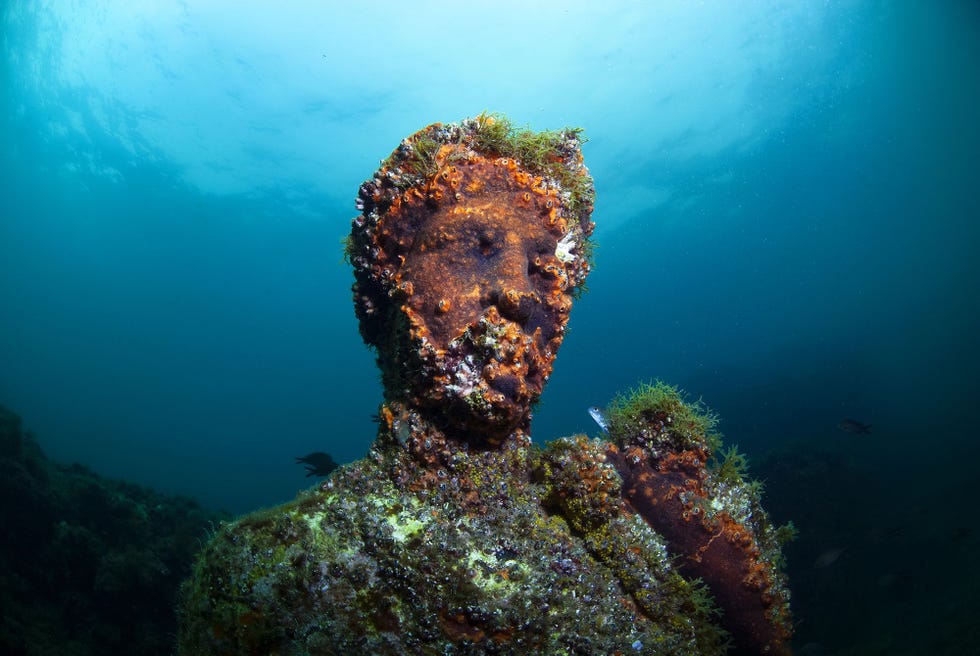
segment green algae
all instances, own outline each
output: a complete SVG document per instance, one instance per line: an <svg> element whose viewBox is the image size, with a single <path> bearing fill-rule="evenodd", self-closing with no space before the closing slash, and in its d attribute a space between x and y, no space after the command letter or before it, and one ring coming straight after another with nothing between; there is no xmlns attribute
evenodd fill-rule
<svg viewBox="0 0 980 656"><path fill-rule="evenodd" d="M721 444L721 435L716 431L718 417L699 400L690 402L677 387L658 381L650 383L644 383L615 397L606 411L610 437L616 443L621 446L629 440L642 439L655 449L658 444L678 451L693 448L703 448L713 453Z"/></svg>
<svg viewBox="0 0 980 656"><path fill-rule="evenodd" d="M474 119L475 129L474 140L479 151L517 159L529 172L553 179L569 194L568 205L570 211L575 212L584 207L591 207L595 199L594 188L590 177L582 174L578 169L571 169L568 164L569 144L579 145L586 142L581 127L568 127L558 130L536 132L527 127L519 128L503 114L484 112Z"/></svg>
<svg viewBox="0 0 980 656"><path fill-rule="evenodd" d="M396 188L405 190L436 175L443 167L466 160L472 151L492 156L511 158L518 162L530 173L541 176L557 184L565 194L564 201L569 211L576 216L588 216L595 201L595 192L592 179L575 155L586 140L581 127L568 127L558 130L535 131L527 127L517 127L504 113L484 112L476 117L459 123L435 124L421 130L403 141L401 146L382 162L382 169L403 171L407 175L394 180ZM439 152L444 144L454 147L440 160Z"/></svg>
<svg viewBox="0 0 980 656"><path fill-rule="evenodd" d="M727 449L720 449L715 453L716 459L711 463L714 470L715 475L721 480L733 483L739 483L744 482L748 469L748 460L746 456L739 452L736 445L732 445Z"/></svg>

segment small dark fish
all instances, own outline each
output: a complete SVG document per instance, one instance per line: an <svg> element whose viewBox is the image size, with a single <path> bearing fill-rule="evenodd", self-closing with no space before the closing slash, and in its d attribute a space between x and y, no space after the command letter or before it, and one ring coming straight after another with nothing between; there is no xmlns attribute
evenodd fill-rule
<svg viewBox="0 0 980 656"><path fill-rule="evenodd" d="M819 568L827 568L836 562L845 551L845 547L831 548L818 556L814 563L814 567Z"/></svg>
<svg viewBox="0 0 980 656"><path fill-rule="evenodd" d="M847 418L849 419L843 419L837 426L839 430L854 434L871 434L871 424L864 424L856 420Z"/></svg>
<svg viewBox="0 0 980 656"><path fill-rule="evenodd" d="M968 527L956 527L950 539L954 542L958 542L970 538L973 534L973 529Z"/></svg>
<svg viewBox="0 0 980 656"><path fill-rule="evenodd" d="M903 536L905 528L904 526L899 525L891 528L886 531L886 536L890 538L898 538Z"/></svg>
<svg viewBox="0 0 980 656"><path fill-rule="evenodd" d="M592 418L600 428L603 434L608 435L609 431L608 423L602 410L596 406L588 407L588 412Z"/></svg>
<svg viewBox="0 0 980 656"><path fill-rule="evenodd" d="M876 579L876 584L881 588L897 592L900 590L908 591L914 582L912 576L908 570L900 568L892 571L888 571L884 573Z"/></svg>
<svg viewBox="0 0 980 656"><path fill-rule="evenodd" d="M903 537L905 532L905 527L902 525L896 525L888 528L882 527L872 527L866 532L866 536L871 539L876 541L889 540L896 540Z"/></svg>
<svg viewBox="0 0 980 656"><path fill-rule="evenodd" d="M338 465L329 454L322 452L314 452L304 456L296 458L296 462L305 465L307 471L306 476L326 476L338 467Z"/></svg>

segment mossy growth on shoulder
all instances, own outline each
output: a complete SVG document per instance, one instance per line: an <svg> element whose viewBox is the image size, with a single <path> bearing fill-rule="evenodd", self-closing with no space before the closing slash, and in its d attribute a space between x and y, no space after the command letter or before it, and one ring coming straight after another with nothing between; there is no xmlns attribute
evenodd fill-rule
<svg viewBox="0 0 980 656"><path fill-rule="evenodd" d="M738 451L737 445L732 445L728 448L717 451L711 465L715 475L719 480L734 484L743 483L748 469L748 460L746 456Z"/></svg>
<svg viewBox="0 0 980 656"><path fill-rule="evenodd" d="M757 504L761 504L764 487L763 482L748 475L749 463L747 456L739 451L737 445L732 445L725 449L719 449L713 453L713 457L708 463L708 468L713 485L740 489Z"/></svg>
<svg viewBox="0 0 980 656"><path fill-rule="evenodd" d="M789 543L797 539L799 532L792 521L775 528L775 537L781 546Z"/></svg>
<svg viewBox="0 0 980 656"><path fill-rule="evenodd" d="M699 400L690 402L678 388L659 381L644 383L615 397L606 411L606 416L610 437L618 446L639 445L648 448L657 455L663 447L676 451L691 449L703 449L712 453L721 446L721 436L716 430L718 417Z"/></svg>

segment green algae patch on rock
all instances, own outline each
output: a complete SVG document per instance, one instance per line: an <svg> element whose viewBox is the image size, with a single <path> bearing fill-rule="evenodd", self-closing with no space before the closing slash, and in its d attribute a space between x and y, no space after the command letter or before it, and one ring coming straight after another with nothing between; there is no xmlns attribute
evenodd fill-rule
<svg viewBox="0 0 980 656"><path fill-rule="evenodd" d="M721 444L721 439L715 430L718 418L699 401L689 401L677 387L658 381L651 383L644 383L615 397L606 412L610 437L618 446L623 447L627 441L646 448L654 458L667 451L675 452L690 449L713 451Z"/></svg>

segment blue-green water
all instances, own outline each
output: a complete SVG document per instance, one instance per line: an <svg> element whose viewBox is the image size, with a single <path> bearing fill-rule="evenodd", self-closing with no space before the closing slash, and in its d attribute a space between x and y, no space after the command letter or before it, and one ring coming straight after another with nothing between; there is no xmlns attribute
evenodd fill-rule
<svg viewBox="0 0 980 656"><path fill-rule="evenodd" d="M433 121L453 121L491 109L537 129L583 126L590 140L583 149L597 186L595 270L572 315L570 330L532 429L537 440L596 429L585 410L643 379L661 378L700 396L722 416L721 430L770 476L770 506L780 521L795 519L802 537L789 553L801 633L813 653L883 653L918 621L942 637L943 621L977 607L965 584L978 578L975 522L976 407L980 392L980 166L980 6L973 2L497 3L477 9L462 3L295 3L282 10L234 2L138 3L13 0L3 8L0 126L0 402L22 414L49 456L240 512L286 500L308 484L293 456L326 449L341 463L362 456L372 440L380 388L373 359L358 337L341 250L358 186L402 138ZM882 636L882 651L848 652L854 631L870 625ZM854 435L835 428L847 416L873 425L871 435ZM967 639L953 630L933 653L954 653ZM837 562L814 569L819 554L842 548Z"/></svg>

